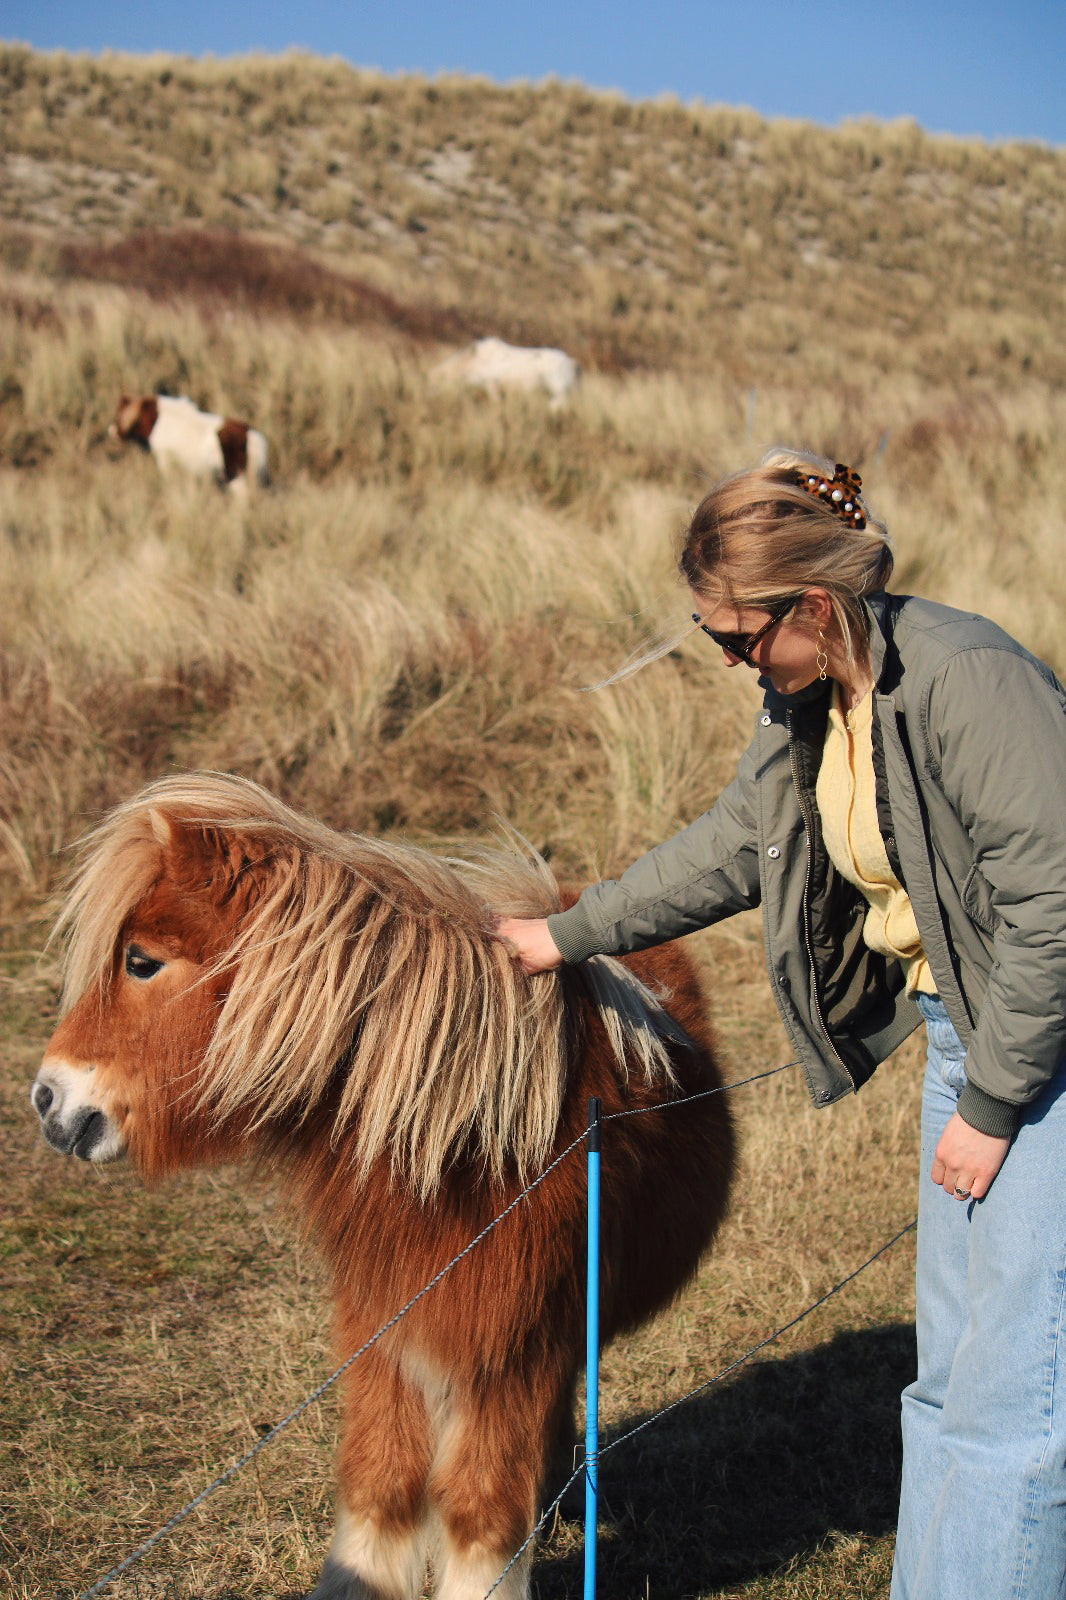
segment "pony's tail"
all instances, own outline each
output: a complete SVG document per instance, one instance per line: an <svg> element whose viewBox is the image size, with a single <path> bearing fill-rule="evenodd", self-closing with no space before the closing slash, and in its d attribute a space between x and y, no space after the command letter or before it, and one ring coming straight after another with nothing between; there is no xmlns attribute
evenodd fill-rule
<svg viewBox="0 0 1066 1600"><path fill-rule="evenodd" d="M642 1069L647 1084L663 1080L675 1086L677 1082L670 1051L670 1045L689 1050L695 1048L692 1039L666 1011L663 1005L670 995L656 993L629 969L612 956L597 955L588 958L580 968L623 1075L627 1076L632 1063Z"/></svg>

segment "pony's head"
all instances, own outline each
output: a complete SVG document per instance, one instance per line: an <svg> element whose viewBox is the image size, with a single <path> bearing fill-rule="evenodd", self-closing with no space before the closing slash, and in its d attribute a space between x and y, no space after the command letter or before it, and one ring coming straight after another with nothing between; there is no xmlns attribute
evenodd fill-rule
<svg viewBox="0 0 1066 1600"><path fill-rule="evenodd" d="M65 1153L102 1163L128 1150L146 1175L315 1138L363 1173L382 1157L424 1197L454 1160L476 1159L492 1175L533 1170L545 1160L557 1132L572 1042L559 979L525 977L494 934L495 914L541 915L558 906L558 889L544 865L510 849L486 850L462 861L333 830L293 811L253 783L216 774L162 779L113 812L87 840L58 928L68 938L63 1012L31 1094L48 1141ZM588 977L620 1061L639 1061L650 1074L667 1068L668 1022L649 994L614 963L601 962Z"/></svg>
<svg viewBox="0 0 1066 1600"><path fill-rule="evenodd" d="M81 863L56 929L68 935L62 1017L31 1092L47 1141L62 1152L103 1163L129 1150L146 1174L155 1174L200 1156L217 1159L239 1140L239 1119L214 1116L205 1101L202 1075L233 976L229 945L267 895L277 867L262 831L234 827L233 795L225 808L222 783L217 780L198 783L162 782L112 813L83 844Z"/></svg>
<svg viewBox="0 0 1066 1600"><path fill-rule="evenodd" d="M557 1133L573 1041L558 977L526 977L495 935L495 914L542 915L558 906L558 889L543 863L510 849L484 850L461 861L330 829L292 810L254 783L212 773L160 780L114 811L88 839L58 927L68 940L63 1014L31 1092L47 1138L58 1150L100 1163L129 1151L146 1176L251 1152L273 1154L314 1139L362 1174L382 1158L425 1198L454 1160L474 1160L497 1179L510 1167L524 1175L544 1163ZM615 962L588 962L586 980L622 1069L635 1062L651 1077L670 1072L667 1043L680 1037L649 992Z"/></svg>

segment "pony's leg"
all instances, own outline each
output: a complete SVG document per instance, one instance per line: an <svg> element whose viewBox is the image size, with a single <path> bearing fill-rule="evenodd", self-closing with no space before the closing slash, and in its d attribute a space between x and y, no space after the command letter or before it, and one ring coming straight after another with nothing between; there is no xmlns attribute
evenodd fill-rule
<svg viewBox="0 0 1066 1600"><path fill-rule="evenodd" d="M563 1396L545 1395L535 1376L527 1382L492 1386L475 1394L455 1392L430 1479L429 1493L439 1521L438 1541L432 1553L437 1600L481 1600L494 1589L494 1600L528 1600L532 1546L515 1556L533 1528L549 1426L557 1420Z"/></svg>
<svg viewBox="0 0 1066 1600"><path fill-rule="evenodd" d="M428 1552L428 1537L424 1529L400 1533L397 1529L387 1530L369 1517L352 1512L340 1501L337 1507L334 1537L317 1583L307 1600L412 1600L421 1593Z"/></svg>
<svg viewBox="0 0 1066 1600"><path fill-rule="evenodd" d="M338 1495L335 1533L323 1570L309 1600L414 1600L421 1592L428 1558L429 1530L426 1488L431 1459L428 1419L423 1398L391 1361L370 1350L350 1370L346 1384L342 1438L337 1461Z"/></svg>
<svg viewBox="0 0 1066 1600"><path fill-rule="evenodd" d="M547 1423L547 1446L540 1504L542 1508L559 1496L558 1513L571 1521L583 1517L585 1502L585 1483L583 1474L570 1482L584 1454L584 1440L580 1441L574 1417L578 1374L575 1372L557 1398L556 1406Z"/></svg>

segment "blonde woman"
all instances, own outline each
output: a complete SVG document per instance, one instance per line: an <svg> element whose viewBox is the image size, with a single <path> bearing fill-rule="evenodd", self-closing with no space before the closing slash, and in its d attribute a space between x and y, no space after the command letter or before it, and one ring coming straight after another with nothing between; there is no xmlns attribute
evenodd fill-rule
<svg viewBox="0 0 1066 1600"><path fill-rule="evenodd" d="M952 1595L1058 1600L1066 1596L1066 1043L1066 693L1049 669L988 619L884 590L894 565L886 531L865 506L857 473L795 451L773 451L760 466L725 480L696 509L679 564L691 593L693 621L719 647L724 665L754 669L766 694L737 776L710 811L613 880L588 887L573 908L543 920L504 919L499 928L528 972L649 946L761 904L767 965L778 1007L817 1106L855 1091L922 1019L927 1027L917 1274L918 1376L902 1395L904 1461L892 1600L943 1600Z"/></svg>

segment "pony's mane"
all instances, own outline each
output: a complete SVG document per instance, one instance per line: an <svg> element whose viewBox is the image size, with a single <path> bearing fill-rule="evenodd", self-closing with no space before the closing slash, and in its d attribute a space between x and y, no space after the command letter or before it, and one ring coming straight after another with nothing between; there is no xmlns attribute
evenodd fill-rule
<svg viewBox="0 0 1066 1600"><path fill-rule="evenodd" d="M201 1098L219 1118L251 1111L253 1125L296 1125L334 1096L333 1140L353 1131L356 1164L364 1171L383 1154L422 1195L430 1194L456 1155L473 1152L498 1179L509 1161L525 1176L546 1162L558 1126L570 1050L561 983L554 973L527 978L494 933L495 915L542 916L559 907L556 881L530 846L480 848L460 858L335 830L293 810L251 781L206 773L161 779L112 812L83 843L80 862L56 928L68 940L63 1004L68 1008L92 983L106 983L123 925L161 878L164 841L175 824L209 827L230 847L250 844L261 891L217 966L227 973L227 991L205 1064ZM650 1081L672 1077L667 1042L688 1042L646 986L615 960L596 956L580 969L623 1074L634 1063Z"/></svg>

